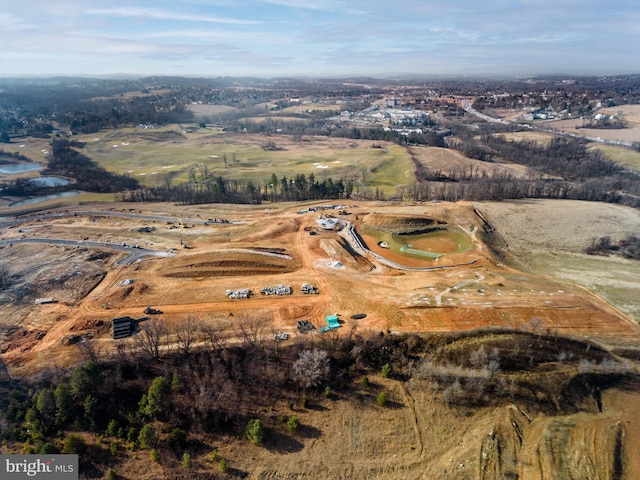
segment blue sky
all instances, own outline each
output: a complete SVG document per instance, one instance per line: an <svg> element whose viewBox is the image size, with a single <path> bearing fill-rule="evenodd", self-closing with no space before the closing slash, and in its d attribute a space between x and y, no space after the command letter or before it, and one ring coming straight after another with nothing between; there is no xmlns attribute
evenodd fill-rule
<svg viewBox="0 0 640 480"><path fill-rule="evenodd" d="M298 75L315 76L365 75L380 76L414 74L454 75L613 74L640 72L640 2L636 0L410 0L190 0L173 1L113 0L28 0L23 2L4 0L0 4L0 75L100 75L113 74L222 76L227 75L270 77Z"/></svg>

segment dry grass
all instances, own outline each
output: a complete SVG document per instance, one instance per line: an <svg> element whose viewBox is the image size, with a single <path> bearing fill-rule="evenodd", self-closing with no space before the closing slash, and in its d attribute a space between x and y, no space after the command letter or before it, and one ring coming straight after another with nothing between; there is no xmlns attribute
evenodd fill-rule
<svg viewBox="0 0 640 480"><path fill-rule="evenodd" d="M486 202L477 204L509 244L510 250L526 267L543 274L557 277L587 287L636 320L640 322L640 306L637 295L637 286L640 282L640 262L614 257L589 256L581 252L593 239L609 235L615 241L640 231L640 214L637 210L610 204L574 201L544 200L527 200L512 202Z"/></svg>
<svg viewBox="0 0 640 480"><path fill-rule="evenodd" d="M519 142L524 141L534 141L542 145L548 145L553 138L556 138L556 135L550 133L531 131L523 131L519 132L509 132L497 134L497 135L505 137L509 141Z"/></svg>
<svg viewBox="0 0 640 480"><path fill-rule="evenodd" d="M614 142L624 142L631 143L640 140L640 126L635 124L630 124L628 128L618 129L603 129L583 128L585 122L581 119L571 119L569 120L555 120L545 121L540 124L545 127L559 130L592 138L599 138Z"/></svg>
<svg viewBox="0 0 640 480"><path fill-rule="evenodd" d="M440 171L446 175L448 172L457 170L461 172L477 174L486 174L490 176L508 174L517 177L526 177L527 167L521 165L508 163L494 163L484 162L467 157L455 150L446 148L434 147L410 147L409 152L417 157L419 161L433 171Z"/></svg>

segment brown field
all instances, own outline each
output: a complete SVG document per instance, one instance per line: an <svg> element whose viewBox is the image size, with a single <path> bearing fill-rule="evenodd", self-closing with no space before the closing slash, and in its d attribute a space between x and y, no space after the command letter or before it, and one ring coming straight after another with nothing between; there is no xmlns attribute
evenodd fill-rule
<svg viewBox="0 0 640 480"><path fill-rule="evenodd" d="M582 253L592 240L608 235L615 242L631 234L640 233L640 214L634 209L610 204L564 200L525 200L508 202L485 202L478 205L505 239L514 257L524 268L581 285L598 294L640 323L640 303L638 299L638 286L640 282L640 266L638 262L615 256L592 256Z"/></svg>
<svg viewBox="0 0 640 480"><path fill-rule="evenodd" d="M524 141L534 141L537 143L544 145L548 145L551 140L556 137L553 133L549 133L533 131L523 131L519 132L508 132L497 134L504 137L508 140L517 142Z"/></svg>
<svg viewBox="0 0 640 480"><path fill-rule="evenodd" d="M579 135L586 137L606 140L614 142L623 142L630 143L640 141L640 125L633 124L630 122L628 128L618 129L603 129L583 128L584 123L582 119L571 119L569 120L551 120L542 122L539 124L545 127Z"/></svg>
<svg viewBox="0 0 640 480"><path fill-rule="evenodd" d="M418 158L421 163L435 171L440 171L445 174L450 171L456 170L481 174L485 173L490 176L508 173L517 177L525 177L527 172L527 167L521 165L509 163L490 163L472 159L452 149L436 147L408 147L410 153Z"/></svg>
<svg viewBox="0 0 640 480"><path fill-rule="evenodd" d="M234 107L223 105L196 104L191 104L186 107L196 115L194 116L200 117L204 117L211 116L238 111L238 109Z"/></svg>
<svg viewBox="0 0 640 480"><path fill-rule="evenodd" d="M598 110L599 113L610 115L617 115L623 118L627 121L630 126L636 126L640 125L640 105L632 104L628 105L619 105L619 106L603 108Z"/></svg>

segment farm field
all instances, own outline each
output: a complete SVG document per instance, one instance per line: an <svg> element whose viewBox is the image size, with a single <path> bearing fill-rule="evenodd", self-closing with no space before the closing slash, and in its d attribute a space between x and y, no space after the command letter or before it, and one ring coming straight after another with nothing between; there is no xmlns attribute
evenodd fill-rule
<svg viewBox="0 0 640 480"><path fill-rule="evenodd" d="M440 171L446 174L451 171L454 171L477 174L486 174L489 176L509 174L518 177L526 177L528 168L526 166L509 163L491 163L473 159L466 156L455 150L446 148L434 147L408 147L410 154L415 156L421 163L433 171Z"/></svg>
<svg viewBox="0 0 640 480"><path fill-rule="evenodd" d="M519 132L510 132L500 133L499 135L504 137L508 140L517 142L522 141L534 141L542 145L547 145L556 135L549 133L534 131L523 131Z"/></svg>
<svg viewBox="0 0 640 480"><path fill-rule="evenodd" d="M640 125L631 125L630 123L628 128L618 129L596 129L583 127L584 121L580 119L571 119L569 120L554 120L544 121L539 124L544 126L544 127L595 139L601 139L616 142L623 142L630 143L640 141Z"/></svg>

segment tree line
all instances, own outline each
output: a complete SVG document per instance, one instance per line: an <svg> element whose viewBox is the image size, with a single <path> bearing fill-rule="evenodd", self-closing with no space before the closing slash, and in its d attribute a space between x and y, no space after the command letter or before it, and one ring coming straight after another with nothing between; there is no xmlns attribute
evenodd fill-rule
<svg viewBox="0 0 640 480"><path fill-rule="evenodd" d="M138 180L130 177L109 172L98 165L88 157L82 154L73 148L83 148L84 144L77 142L72 142L67 139L61 138L52 140L50 158L46 168L42 173L46 174L57 175L73 178L77 181L72 187L90 192L111 193L138 188L139 184Z"/></svg>
<svg viewBox="0 0 640 480"><path fill-rule="evenodd" d="M265 201L276 202L351 198L356 186L355 181L351 179L345 181L341 178L334 180L331 176L319 181L312 172L307 176L303 174L298 174L288 179L286 175L279 178L274 172L269 180L261 182L242 182L217 176L207 176L196 181L175 185L169 181L161 186L122 191L116 194L116 198L121 201L158 202L175 202L182 205L188 205L208 203L236 203L259 204Z"/></svg>
<svg viewBox="0 0 640 480"><path fill-rule="evenodd" d="M504 136L493 132L496 127L492 126L480 135L471 135L464 126L457 126L455 139L451 141L451 147L472 158L487 162L498 160L529 166L529 174L525 177L519 177L503 172L490 175L478 169L455 167L446 171L430 169L412 155L418 185L399 187L398 192L399 199L410 200L495 200L527 198L571 199L615 203L640 208L640 176L634 172L626 170L597 149L588 149L584 141L574 138L560 137L554 138L546 145L529 140L509 141Z"/></svg>

